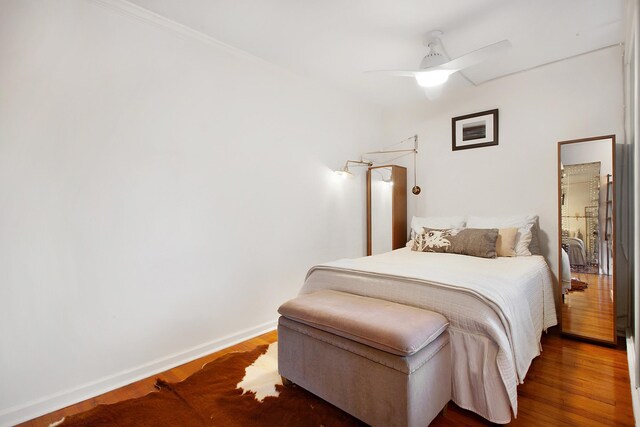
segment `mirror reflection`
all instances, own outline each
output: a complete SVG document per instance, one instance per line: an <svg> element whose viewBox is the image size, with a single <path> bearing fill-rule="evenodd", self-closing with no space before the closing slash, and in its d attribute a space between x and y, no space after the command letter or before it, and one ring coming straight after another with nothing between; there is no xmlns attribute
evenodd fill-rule
<svg viewBox="0 0 640 427"><path fill-rule="evenodd" d="M562 303L562 329L564 333L606 342L615 342L615 298L613 274L614 256L613 177L614 169L613 152L614 142L613 137L606 137L560 142L559 189L561 261Z"/></svg>
<svg viewBox="0 0 640 427"><path fill-rule="evenodd" d="M371 184L371 208L373 213L372 218L372 225L371 254L373 255L388 252L393 250L392 243L392 194L393 187L392 172L392 168L390 167L381 167L372 169L370 178Z"/></svg>
<svg viewBox="0 0 640 427"><path fill-rule="evenodd" d="M367 255L373 255L388 252L405 246L407 239L407 189L406 168L396 165L370 166L367 172Z"/></svg>

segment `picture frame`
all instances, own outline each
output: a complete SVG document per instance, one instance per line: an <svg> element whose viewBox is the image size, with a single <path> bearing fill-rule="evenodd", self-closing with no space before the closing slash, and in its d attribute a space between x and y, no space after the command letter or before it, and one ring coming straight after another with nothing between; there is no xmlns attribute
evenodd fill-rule
<svg viewBox="0 0 640 427"><path fill-rule="evenodd" d="M452 118L452 151L498 145L499 128L498 115L498 109L489 110L457 117Z"/></svg>

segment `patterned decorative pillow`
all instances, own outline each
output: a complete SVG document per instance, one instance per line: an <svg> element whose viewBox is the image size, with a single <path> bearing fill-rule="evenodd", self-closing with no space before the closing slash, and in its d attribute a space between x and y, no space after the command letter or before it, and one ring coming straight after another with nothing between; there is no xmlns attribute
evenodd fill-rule
<svg viewBox="0 0 640 427"><path fill-rule="evenodd" d="M465 228L443 229L433 229L424 227L422 232L416 236L411 250L415 251L430 252L451 253L487 258L496 258L496 243L498 236L498 229L481 229Z"/></svg>
<svg viewBox="0 0 640 427"><path fill-rule="evenodd" d="M420 233L424 227L436 229L463 228L466 220L464 216L434 217L421 217L413 216L411 222L411 231L410 238L414 239L416 234Z"/></svg>

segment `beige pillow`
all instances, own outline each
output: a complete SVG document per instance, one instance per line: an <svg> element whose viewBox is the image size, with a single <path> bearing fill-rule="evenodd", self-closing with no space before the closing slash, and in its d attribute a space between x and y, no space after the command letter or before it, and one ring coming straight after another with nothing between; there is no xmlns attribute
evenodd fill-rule
<svg viewBox="0 0 640 427"><path fill-rule="evenodd" d="M443 229L432 229L424 227L422 233L417 234L412 247L412 251L431 252L450 253L487 258L496 258L496 242L498 235L498 229L479 229L465 228Z"/></svg>
<svg viewBox="0 0 640 427"><path fill-rule="evenodd" d="M498 257L513 257L517 255L515 250L517 234L518 234L518 228L514 227L508 228L502 228L498 230L498 235L496 243L496 251Z"/></svg>

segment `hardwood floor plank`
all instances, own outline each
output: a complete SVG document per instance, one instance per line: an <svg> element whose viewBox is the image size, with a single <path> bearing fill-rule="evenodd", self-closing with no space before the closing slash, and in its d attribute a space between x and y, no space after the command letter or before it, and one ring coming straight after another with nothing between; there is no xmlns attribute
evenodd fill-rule
<svg viewBox="0 0 640 427"><path fill-rule="evenodd" d="M514 426L548 426L552 425L581 426L634 426L626 351L620 347L612 348L570 339L553 332L542 337L543 352L532 364L524 383L518 387L518 417L508 424ZM263 335L105 394L51 413L22 424L21 427L42 427L69 415L87 410L101 403L111 403L145 395L153 391L156 378L174 382L182 380L201 369L202 365L232 351L248 351L259 345L272 343L277 340L277 333L274 331ZM489 425L487 421L472 412L461 409L451 401L446 415L440 415L433 421L432 426L467 426L471 427Z"/></svg>
<svg viewBox="0 0 640 427"><path fill-rule="evenodd" d="M564 296L564 300L562 304L562 321L564 331L582 336L612 341L614 331L614 309L612 289L612 276L572 272L572 277L587 283L587 288L583 291L570 292Z"/></svg>

